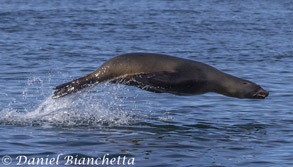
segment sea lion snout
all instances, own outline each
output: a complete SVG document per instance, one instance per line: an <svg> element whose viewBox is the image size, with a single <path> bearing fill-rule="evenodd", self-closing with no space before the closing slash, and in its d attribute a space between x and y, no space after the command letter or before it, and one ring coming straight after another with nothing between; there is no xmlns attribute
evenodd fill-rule
<svg viewBox="0 0 293 167"><path fill-rule="evenodd" d="M263 99L266 98L269 94L269 92L264 90L265 89L260 88L253 96L253 98L259 99Z"/></svg>

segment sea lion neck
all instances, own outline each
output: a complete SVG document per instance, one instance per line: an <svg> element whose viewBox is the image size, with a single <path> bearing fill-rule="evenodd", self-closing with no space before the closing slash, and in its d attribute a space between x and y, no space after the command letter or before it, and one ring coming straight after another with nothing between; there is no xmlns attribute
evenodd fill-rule
<svg viewBox="0 0 293 167"><path fill-rule="evenodd" d="M245 81L246 80L241 79L226 73L219 71L219 74L218 72L216 76L215 74L212 84L213 82L213 86L212 90L217 93L222 94L226 96L235 97L239 97L238 93L236 91L235 86L236 86L241 83Z"/></svg>

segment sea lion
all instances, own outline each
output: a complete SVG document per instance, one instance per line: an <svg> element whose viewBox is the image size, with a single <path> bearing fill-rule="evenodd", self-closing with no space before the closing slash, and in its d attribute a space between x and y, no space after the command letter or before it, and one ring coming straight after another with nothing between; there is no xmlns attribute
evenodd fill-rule
<svg viewBox="0 0 293 167"><path fill-rule="evenodd" d="M269 93L256 84L250 81L238 78L220 71L206 64L191 60L165 55L161 54L141 53L129 53L131 54L126 54L115 57L106 62L94 72L72 81L58 86L53 89L57 90L54 93L53 98L57 98L65 96L72 93L77 92L84 88L94 84L105 82L118 83L135 86L145 90L160 93L170 93L178 95L190 95L201 94L209 92L214 92L232 97L243 98L263 99L267 97Z"/></svg>

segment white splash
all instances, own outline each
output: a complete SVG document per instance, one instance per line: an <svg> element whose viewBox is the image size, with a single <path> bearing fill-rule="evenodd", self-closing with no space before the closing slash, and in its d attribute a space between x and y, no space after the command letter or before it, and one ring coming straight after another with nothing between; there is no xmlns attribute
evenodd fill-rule
<svg viewBox="0 0 293 167"><path fill-rule="evenodd" d="M120 85L104 84L99 86L99 88L92 88L76 94L67 96L59 99L52 99L51 94L45 93L44 89L47 89L51 91L40 78L35 78L28 81L22 95L24 100L27 102L27 106L23 107L20 111L11 107L14 105L9 105L7 108L0 110L0 122L1 124L39 126L60 126L64 127L89 126L113 125L115 126L129 123L134 120L136 110L135 97L129 97L129 92ZM30 91L32 85L34 89L40 89L38 95L34 91ZM37 100L37 98L43 98L43 100ZM14 99L14 104L18 102ZM37 103L33 105L29 103ZM123 104L127 103L127 105Z"/></svg>

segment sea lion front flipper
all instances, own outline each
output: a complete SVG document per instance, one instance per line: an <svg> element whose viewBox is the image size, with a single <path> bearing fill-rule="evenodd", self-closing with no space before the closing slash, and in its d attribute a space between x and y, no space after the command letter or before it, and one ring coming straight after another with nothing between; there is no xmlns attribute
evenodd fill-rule
<svg viewBox="0 0 293 167"><path fill-rule="evenodd" d="M156 72L152 73L136 75L132 76L131 80L134 82L138 83L137 87L141 88L141 89L158 93L162 93L165 92L171 88L174 83L171 83L177 80L174 78L179 75L175 74L177 73L167 72Z"/></svg>
<svg viewBox="0 0 293 167"><path fill-rule="evenodd" d="M145 90L157 93L166 93L181 94L185 94L183 93L179 93L183 91L182 90L187 88L186 85L190 84L191 86L192 82L192 81L188 79L182 77L182 74L175 72L168 72L162 71L164 72L156 72L152 73L140 74L125 76L114 81L116 83L121 83L127 85L135 86Z"/></svg>

